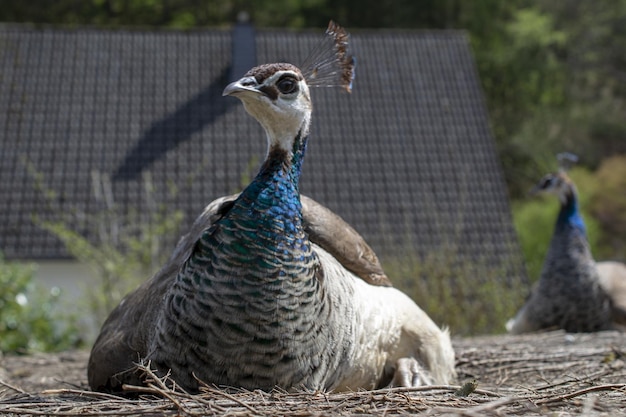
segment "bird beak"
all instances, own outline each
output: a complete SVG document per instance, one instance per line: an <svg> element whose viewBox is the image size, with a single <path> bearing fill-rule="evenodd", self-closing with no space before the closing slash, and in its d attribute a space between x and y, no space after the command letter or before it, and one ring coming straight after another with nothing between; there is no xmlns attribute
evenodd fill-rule
<svg viewBox="0 0 626 417"><path fill-rule="evenodd" d="M222 96L234 96L240 93L248 92L261 93L257 88L257 84L256 80L252 77L246 77L229 84L224 90Z"/></svg>

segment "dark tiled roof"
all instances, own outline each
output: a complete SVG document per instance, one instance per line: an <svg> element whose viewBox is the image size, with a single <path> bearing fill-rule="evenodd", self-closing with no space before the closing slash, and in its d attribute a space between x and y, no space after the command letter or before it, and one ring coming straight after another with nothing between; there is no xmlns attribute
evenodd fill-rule
<svg viewBox="0 0 626 417"><path fill-rule="evenodd" d="M150 172L157 198L165 201L172 183L179 191L172 205L185 211L188 225L213 198L239 190L243 173L256 170L266 146L262 130L235 99L220 96L231 75L231 31L212 30L183 32L172 31L37 30L17 26L0 29L0 199L0 248L9 258L52 258L68 256L59 241L33 224L32 215L46 216L45 201L34 187L33 172L41 173L45 185L57 192L62 210L94 211L99 203L94 196L92 182L93 172L111 176L113 199L125 208L143 209L141 170ZM316 89L312 92L315 107L313 129L301 185L302 192L327 205L359 230L382 256L407 248L422 254L453 245L468 257L487 256L496 262L517 257L518 246L514 236L502 173L488 126L488 118L468 42L463 32L354 31L351 38L358 63L353 93L349 95L333 89ZM256 30L256 42L258 62L290 61L298 64L320 39L321 30L302 32Z"/></svg>

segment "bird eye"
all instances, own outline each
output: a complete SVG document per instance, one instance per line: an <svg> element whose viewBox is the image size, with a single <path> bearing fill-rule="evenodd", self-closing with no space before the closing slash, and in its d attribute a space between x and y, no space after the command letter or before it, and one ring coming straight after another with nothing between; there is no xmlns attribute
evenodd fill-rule
<svg viewBox="0 0 626 417"><path fill-rule="evenodd" d="M552 183L552 179L551 177L547 177L546 179L545 177L542 183L541 188L545 189L550 187Z"/></svg>
<svg viewBox="0 0 626 417"><path fill-rule="evenodd" d="M296 91L297 89L298 84L296 79L292 77L284 77L278 81L277 86L278 90L283 94L290 94Z"/></svg>
<svg viewBox="0 0 626 417"><path fill-rule="evenodd" d="M557 185L557 178L551 175L545 178L542 184L542 188L547 189L551 188Z"/></svg>

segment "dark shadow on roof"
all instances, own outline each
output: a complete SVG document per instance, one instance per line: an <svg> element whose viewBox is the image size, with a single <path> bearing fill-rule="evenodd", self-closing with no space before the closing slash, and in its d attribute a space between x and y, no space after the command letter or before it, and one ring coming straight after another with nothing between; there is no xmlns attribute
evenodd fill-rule
<svg viewBox="0 0 626 417"><path fill-rule="evenodd" d="M121 164L115 171L112 178L114 182L135 180L140 177L142 171L148 168L152 163L160 158L183 142L190 139L193 134L203 129L206 125L210 125L218 118L228 112L231 107L236 104L237 100L225 100L222 96L223 90L228 83L231 72L231 66L225 68L219 76L205 89L178 108L176 111L153 123L126 156ZM170 135L166 132L175 132L175 135Z"/></svg>

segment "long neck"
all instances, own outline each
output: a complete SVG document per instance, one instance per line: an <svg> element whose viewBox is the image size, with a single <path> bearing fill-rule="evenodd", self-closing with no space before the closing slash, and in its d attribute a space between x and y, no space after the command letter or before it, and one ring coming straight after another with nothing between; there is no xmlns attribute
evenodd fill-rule
<svg viewBox="0 0 626 417"><path fill-rule="evenodd" d="M281 280L302 279L301 272L305 270L307 276L313 273L301 265L309 267L316 261L303 227L300 197L298 187L302 162L307 140L299 134L294 141L293 152L287 152L276 146L270 149L268 156L256 177L242 193L226 216L220 220L213 230L209 230L203 237L197 248L212 257L220 257L219 263L224 269L220 272L233 276L245 275L263 282ZM221 251L229 251L227 255Z"/></svg>
<svg viewBox="0 0 626 417"><path fill-rule="evenodd" d="M593 260L589 245L587 239L585 229L585 224L579 211L577 198L575 190L573 189L565 195L561 202L561 209L557 219L554 232L546 258L542 275L548 278L563 275L571 278L587 271L587 267Z"/></svg>
<svg viewBox="0 0 626 417"><path fill-rule="evenodd" d="M286 152L277 146L271 147L267 157L258 174L249 186L242 192L242 196L248 199L249 201L258 199L259 196L265 198L271 197L272 202L277 206L288 205L296 205L299 211L301 210L299 191L299 183L304 156L306 151L307 137L303 137L300 133L294 138L292 152ZM293 218L301 221L301 215L297 215ZM270 189L273 193L270 197L269 193Z"/></svg>
<svg viewBox="0 0 626 417"><path fill-rule="evenodd" d="M302 166L307 147L308 136L303 136L299 135L294 142L292 154L291 165L291 173L294 178L299 179L301 174ZM299 190L299 182L297 179L296 184L297 189Z"/></svg>
<svg viewBox="0 0 626 417"><path fill-rule="evenodd" d="M582 234L584 237L586 234L586 228L582 217L580 213L577 194L574 188L569 189L561 203L561 208L557 219L556 228L557 230L572 229L577 232Z"/></svg>

